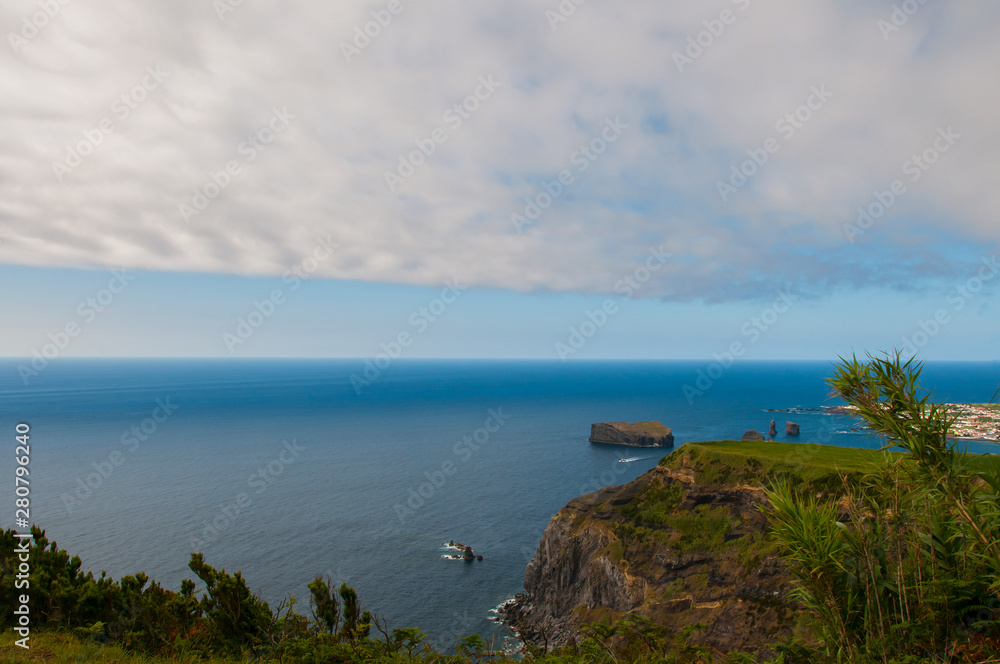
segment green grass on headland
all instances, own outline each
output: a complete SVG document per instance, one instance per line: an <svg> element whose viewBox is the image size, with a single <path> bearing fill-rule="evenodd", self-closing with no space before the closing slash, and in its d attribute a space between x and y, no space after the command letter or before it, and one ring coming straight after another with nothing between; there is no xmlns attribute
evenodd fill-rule
<svg viewBox="0 0 1000 664"><path fill-rule="evenodd" d="M760 460L778 461L786 463L803 463L811 467L827 470L841 469L847 471L861 470L879 459L883 453L877 450L841 447L829 445L767 441L742 441L729 440L691 443L693 447L706 449L715 452L744 457L750 457Z"/></svg>
<svg viewBox="0 0 1000 664"><path fill-rule="evenodd" d="M697 482L703 484L762 484L766 486L776 481L784 481L801 488L838 492L842 487L841 475L849 479L873 468L888 455L893 456L900 452L841 447L829 445L767 441L743 441L728 440L690 443L684 445L660 461L659 465L674 469L692 469ZM969 455L968 461L973 471L982 472L991 469L1000 470L1000 455Z"/></svg>

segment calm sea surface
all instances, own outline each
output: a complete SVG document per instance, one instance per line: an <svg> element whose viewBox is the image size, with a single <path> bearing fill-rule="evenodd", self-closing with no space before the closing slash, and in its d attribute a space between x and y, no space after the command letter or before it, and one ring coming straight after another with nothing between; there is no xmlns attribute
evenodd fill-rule
<svg viewBox="0 0 1000 664"><path fill-rule="evenodd" d="M85 567L117 577L142 570L168 588L179 588L191 551L202 551L210 565L244 573L253 588L272 604L293 593L308 612L306 583L319 574L353 585L367 608L386 617L392 627L418 626L442 645L473 632L493 634L490 610L522 587L524 568L550 518L574 496L605 486L628 482L655 465L663 453L595 445L587 442L591 422L658 419L673 429L677 443L739 437L749 428L765 431L774 417L782 441L786 418L801 423L801 442L822 440L841 446L874 447L875 441L851 430L847 418L815 412L769 413L764 409L832 406L824 379L832 373L831 363L737 362L700 394L687 399L682 386L693 386L706 362L396 361L357 394L350 377L365 370L360 361L68 360L54 362L25 385L13 360L0 361L0 437L6 431L11 451L0 459L0 470L13 505L13 440L17 421L31 425L32 518L63 548L82 557ZM942 401L989 401L1000 382L1000 363L927 364L923 383ZM486 559L470 564L448 560L442 543L451 539L473 546ZM4 527L14 526L12 506Z"/></svg>

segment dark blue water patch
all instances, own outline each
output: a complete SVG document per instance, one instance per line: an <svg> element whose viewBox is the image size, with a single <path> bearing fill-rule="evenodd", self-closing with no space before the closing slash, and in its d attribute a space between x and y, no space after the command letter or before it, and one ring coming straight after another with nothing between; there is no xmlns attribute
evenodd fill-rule
<svg viewBox="0 0 1000 664"><path fill-rule="evenodd" d="M439 642L473 632L494 634L488 611L522 586L524 570L550 518L573 497L604 486L628 482L655 465L664 454L588 444L591 422L657 419L673 429L677 443L740 437L747 429L765 430L773 417L783 441L786 418L801 424L799 441L876 448L880 441L852 430L850 417L826 413L769 414L766 409L836 405L824 380L833 373L831 362L742 362L731 367L692 397L703 362L396 361L360 390L352 377L365 376L363 360L66 360L54 362L25 385L14 361L0 362L0 432L23 420L32 424L32 515L61 546L82 557L86 567L117 577L142 570L172 589L193 575L185 568L191 552L201 550L211 565L244 572L253 587L273 604L291 593L306 601L306 584L318 574L354 585L367 608L384 615L393 627L418 626ZM998 363L928 364L924 384L942 401L988 401L1000 383ZM474 546L485 560L469 563L446 560L441 544L453 539ZM1 457L0 474L11 472L12 459Z"/></svg>

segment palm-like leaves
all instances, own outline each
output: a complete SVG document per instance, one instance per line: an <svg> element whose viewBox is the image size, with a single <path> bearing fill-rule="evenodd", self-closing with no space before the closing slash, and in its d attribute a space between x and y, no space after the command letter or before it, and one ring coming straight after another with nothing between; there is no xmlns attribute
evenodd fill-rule
<svg viewBox="0 0 1000 664"><path fill-rule="evenodd" d="M956 643L967 642L974 636L968 629L997 630L995 610L1000 581L1000 473L975 473L947 435L956 418L922 392L919 381L922 365L897 354L880 358L842 360L830 384L868 426L887 440L884 450L903 450L846 488L841 504L797 496L787 485L774 486L768 493L772 536L780 545L797 585L796 596L818 618L817 634L831 657L844 662L888 662L892 656L952 651Z"/></svg>

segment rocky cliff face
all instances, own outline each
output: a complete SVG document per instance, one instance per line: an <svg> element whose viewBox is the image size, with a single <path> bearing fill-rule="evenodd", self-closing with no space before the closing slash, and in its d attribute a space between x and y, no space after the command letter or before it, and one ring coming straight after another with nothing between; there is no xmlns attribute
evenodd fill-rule
<svg viewBox="0 0 1000 664"><path fill-rule="evenodd" d="M565 644L577 637L579 625L635 611L676 630L699 621L710 626L695 639L726 653L735 650L752 651L791 633L797 610L785 602L789 586L783 569L766 539L766 519L756 510L763 500L762 491L746 485L707 485L697 483L697 470L680 449L651 471L627 485L607 488L575 499L552 518L525 573L525 593L506 610L506 621L528 640L553 646Z"/></svg>
<svg viewBox="0 0 1000 664"><path fill-rule="evenodd" d="M633 423L623 422L593 423L589 442L642 447L672 447L674 440L671 429L656 421Z"/></svg>

